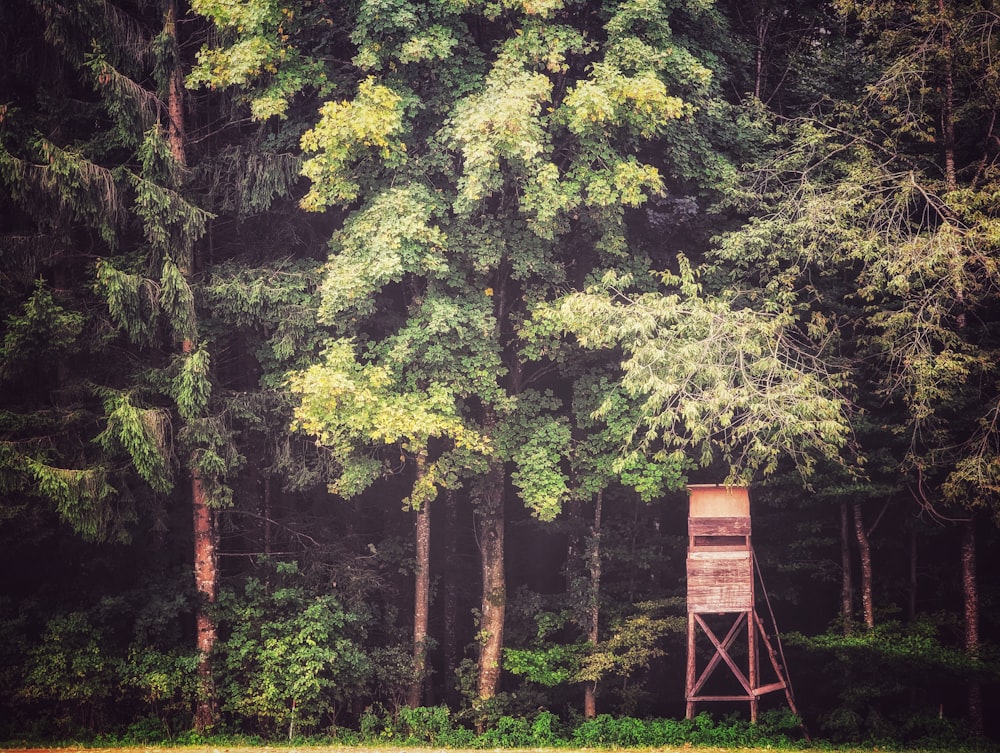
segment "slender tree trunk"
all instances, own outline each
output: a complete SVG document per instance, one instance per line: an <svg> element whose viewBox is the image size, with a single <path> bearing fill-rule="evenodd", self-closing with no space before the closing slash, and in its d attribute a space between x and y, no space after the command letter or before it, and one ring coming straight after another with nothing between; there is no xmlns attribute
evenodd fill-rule
<svg viewBox="0 0 1000 753"><path fill-rule="evenodd" d="M967 655L974 663L978 663L980 654L979 615L979 600L976 563L976 547L974 518L962 523L961 559L964 612L964 648ZM984 735L983 697L981 684L977 678L971 678L968 687L968 716L970 731L977 736Z"/></svg>
<svg viewBox="0 0 1000 753"><path fill-rule="evenodd" d="M268 557L271 555L273 546L272 539L272 486L270 473L263 478L263 495L262 504L263 508L262 535L262 546L264 554Z"/></svg>
<svg viewBox="0 0 1000 753"><path fill-rule="evenodd" d="M908 594L907 617L908 621L915 621L917 610L918 574L918 540L916 527L915 525L910 528L909 537L909 585Z"/></svg>
<svg viewBox="0 0 1000 753"><path fill-rule="evenodd" d="M428 624L430 601L430 540L431 534L430 511L430 500L424 502L415 514L415 551L416 557L413 656L413 669L414 675L409 690L407 703L412 709L421 706L426 668ZM416 480L418 484L425 477L427 457L422 453L416 456Z"/></svg>
<svg viewBox="0 0 1000 753"><path fill-rule="evenodd" d="M445 563L443 575L443 605L442 646L444 675L446 680L445 688L450 688L457 672L459 651L458 645L457 622L458 597L456 578L460 568L456 544L457 530L457 507L454 489L446 489L444 493L444 525ZM450 698L451 692L446 689L445 698Z"/></svg>
<svg viewBox="0 0 1000 753"><path fill-rule="evenodd" d="M955 134L954 101L955 96L954 81L953 44L951 32L951 23L946 11L945 0L938 0L938 7L942 32L942 43L944 70L944 86L941 119L942 145L944 152L946 190L950 192L957 188L957 177L955 153Z"/></svg>
<svg viewBox="0 0 1000 753"><path fill-rule="evenodd" d="M862 599L863 617L865 625L869 629L874 627L874 613L872 592L873 582L872 566L869 539L864 524L861 503L853 503L853 513L856 537L858 541L861 563Z"/></svg>
<svg viewBox="0 0 1000 753"><path fill-rule="evenodd" d="M769 20L766 16L767 11L761 10L756 23L756 41L757 45L756 54L756 63L754 93L756 100L762 100L763 92L764 62L764 53L767 36L767 32Z"/></svg>
<svg viewBox="0 0 1000 753"><path fill-rule="evenodd" d="M600 586L602 570L601 557L601 526L603 491L597 491L595 502L594 519L589 544L587 548L587 557L590 574L590 585L588 599L588 643L595 648L599 639L600 593ZM596 718L596 681L592 681L585 684L584 693L584 718L589 719Z"/></svg>
<svg viewBox="0 0 1000 753"><path fill-rule="evenodd" d="M842 576L841 601L841 615L844 635L850 635L853 630L854 613L853 606L854 595L853 588L853 578L850 547L850 524L848 507L846 502L841 502L840 508L841 524L841 554Z"/></svg>
<svg viewBox="0 0 1000 753"><path fill-rule="evenodd" d="M213 725L216 719L215 691L211 665L211 654L217 639L217 627L210 613L212 604L216 601L218 586L217 561L218 539L213 512L206 501L202 479L197 469L191 468L191 490L194 542L194 571L196 586L200 599L196 614L199 688L199 698L195 713L194 723L196 730L202 731ZM176 0L165 0L164 35L170 42L175 56L167 84L167 135L173 158L182 167L187 165L184 121L183 74L180 65L178 28L178 5ZM195 266L194 249L181 249L178 267L189 282ZM186 336L181 347L183 354L193 353L195 345L191 336Z"/></svg>
<svg viewBox="0 0 1000 753"><path fill-rule="evenodd" d="M506 587L504 567L504 489L505 473L503 463L494 459L482 481L477 508L477 527L481 560L482 585L481 621L479 634L480 648L477 691L479 700L491 699L497 692L501 673L501 659L506 602Z"/></svg>

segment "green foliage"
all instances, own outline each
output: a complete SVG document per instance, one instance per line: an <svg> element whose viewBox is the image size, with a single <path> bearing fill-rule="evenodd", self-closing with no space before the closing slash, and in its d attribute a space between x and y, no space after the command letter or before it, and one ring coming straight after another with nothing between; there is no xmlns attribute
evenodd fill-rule
<svg viewBox="0 0 1000 753"><path fill-rule="evenodd" d="M571 435L569 423L564 418L540 412L552 399L552 395L538 396L530 392L519 396L522 422L512 428L513 436L508 440L511 447L511 458L516 466L510 477L518 487L524 504L542 521L551 521L556 517L570 494L565 473L561 466L561 460L569 454ZM528 407L533 401L538 405Z"/></svg>
<svg viewBox="0 0 1000 753"><path fill-rule="evenodd" d="M455 399L445 384L433 381L424 389L399 391L399 378L391 369L375 364L358 363L353 342L338 339L327 346L325 363L291 375L288 383L292 393L300 396L300 403L296 406L294 428L303 430L316 437L317 443L328 449L343 469L340 479L331 485L331 490L342 495L352 496L367 487L379 474L379 464L357 456L371 446L399 444L403 450L419 454L425 453L428 441L434 437L449 438L458 449L481 453L488 449L488 441L463 421L456 408ZM446 481L432 465L410 495L409 504L418 507L436 497L436 483Z"/></svg>
<svg viewBox="0 0 1000 753"><path fill-rule="evenodd" d="M365 616L345 610L334 594L314 595L301 584L267 586L258 580L248 579L241 594L229 593L221 598L222 620L228 636L218 647L223 668L220 690L223 706L230 714L255 720L260 729L271 735L287 730L291 738L295 731L306 732L317 728L338 703L349 700L363 689L372 669L363 647ZM284 568L286 577L296 574L293 566Z"/></svg>
<svg viewBox="0 0 1000 753"><path fill-rule="evenodd" d="M215 316L228 327L256 333L261 343L256 347L256 355L264 373L260 376L262 385L272 390L284 385L289 368L304 368L318 359L325 334L316 327L316 310L318 303L319 265L314 261L282 259L271 264L252 268L237 264L221 264L216 266L203 288L208 305Z"/></svg>
<svg viewBox="0 0 1000 753"><path fill-rule="evenodd" d="M114 262L107 260L98 260L96 267L96 275L95 286L106 302L110 314L115 324L127 333L131 340L136 343L145 343L152 336L159 311L157 298L158 292L155 282L143 275L128 272L117 268Z"/></svg>
<svg viewBox="0 0 1000 753"><path fill-rule="evenodd" d="M836 389L842 379L831 373L798 336L793 315L788 310L762 311L741 307L733 298L704 296L690 268L682 259L680 276L664 275L664 281L679 288L675 293L627 295L622 281L612 274L587 292L572 294L555 305L539 309L535 316L553 318L587 348L621 348L624 352L622 385L630 396L641 401L631 451L650 455L661 461L681 462L674 450L694 453L694 460L705 467L720 457L728 464L730 481L749 481L759 472L772 473L782 458L791 459L806 477L813 471L818 457L837 461L850 433L846 404ZM615 405L610 401L596 410L596 416ZM626 453L620 467L625 468L633 461Z"/></svg>
<svg viewBox="0 0 1000 753"><path fill-rule="evenodd" d="M20 373L32 362L56 356L70 350L79 337L86 320L83 314L66 308L57 301L50 288L40 279L35 282L34 292L24 303L20 313L9 316L3 324L4 337L0 350L0 380L7 380Z"/></svg>
<svg viewBox="0 0 1000 753"><path fill-rule="evenodd" d="M173 720L185 718L193 700L197 697L197 669L199 658L193 651L173 650L164 650L151 646L133 643L121 667L121 685L124 692L136 692L143 703L155 713L144 721L151 727L144 735L140 734L143 730L141 722L133 723L126 734L140 742L154 742L169 738L171 730L170 725Z"/></svg>
<svg viewBox="0 0 1000 753"><path fill-rule="evenodd" d="M207 348L202 344L196 348L182 355L180 367L172 388L174 399L181 417L187 421L193 420L203 413L207 405L211 392L211 384L209 380L210 368L210 358Z"/></svg>
<svg viewBox="0 0 1000 753"><path fill-rule="evenodd" d="M690 720L657 719L645 720L628 717L616 718L606 714L581 722L572 732L572 744L583 747L616 748L675 746L679 747L698 746L718 746L724 748L765 747L778 749L795 747L790 743L789 736L798 725L798 720L791 714L764 713L759 724L752 725L743 720L725 720L716 722L705 712Z"/></svg>
<svg viewBox="0 0 1000 753"><path fill-rule="evenodd" d="M579 672L580 658L585 650L585 644L565 645L554 644L539 648L529 648L525 649L505 648L503 655L503 666L505 670L517 676L522 676L528 681L548 687L553 687L574 680Z"/></svg>
<svg viewBox="0 0 1000 753"><path fill-rule="evenodd" d="M196 0L191 4L194 12L211 20L222 34L223 43L218 46L205 45L198 51L195 65L187 77L187 85L193 88L206 85L215 88L240 86L251 90L247 97L253 119L264 120L276 116L283 119L288 117L287 111L292 100L304 90L313 89L322 95L328 95L333 87L324 61L305 52L294 44L301 32L311 28L315 34L321 34L316 28L331 27L336 23L327 7L316 9L308 2L276 2L272 0L252 0L248 2L232 2L228 0Z"/></svg>
<svg viewBox="0 0 1000 753"><path fill-rule="evenodd" d="M406 160L406 144L398 138L403 128L403 100L399 94L371 77L360 83L356 98L350 101L328 102L320 109L321 119L315 127L303 135L301 145L304 152L316 154L305 161L301 170L313 182L309 192L302 200L302 207L315 212L332 205L348 204L358 197L361 186L353 172L370 154L388 168L397 167Z"/></svg>
<svg viewBox="0 0 1000 753"><path fill-rule="evenodd" d="M399 708L398 721L398 731L393 734L408 744L421 744L434 746L465 747L471 744L473 736L470 730L453 723L450 710L445 706L412 708L406 707Z"/></svg>
<svg viewBox="0 0 1000 753"><path fill-rule="evenodd" d="M76 718L76 722L81 724L97 712L114 696L118 669L115 660L104 645L104 638L85 613L74 612L49 619L42 637L29 653L24 681L20 693L25 700L63 710Z"/></svg>
<svg viewBox="0 0 1000 753"><path fill-rule="evenodd" d="M115 392L108 390L104 400L107 422L105 429L98 435L97 440L106 451L115 453L124 451L129 456L136 471L155 490L165 493L170 487L170 423L168 414L162 409L150 407L145 408L136 404L132 395L126 392Z"/></svg>
<svg viewBox="0 0 1000 753"><path fill-rule="evenodd" d="M78 147L64 148L41 136L36 136L28 146L29 155L21 157L0 146L0 180L7 184L14 199L24 203L41 218L45 226L58 225L59 221L79 220L94 228L105 242L113 246L117 238L117 232L125 217L124 200L118 184L119 175L94 161Z"/></svg>
<svg viewBox="0 0 1000 753"><path fill-rule="evenodd" d="M333 253L326 266L322 288L321 320L335 327L347 328L340 319L350 315L365 317L372 314L376 305L375 297L387 284L400 281L405 274L421 274L433 277L444 277L449 269L445 252L448 238L433 218L442 211L441 203L424 187L417 185L391 187L374 197L365 207L353 214L332 240ZM387 216L393 217L393 223L384 222Z"/></svg>
<svg viewBox="0 0 1000 753"><path fill-rule="evenodd" d="M959 693L971 676L984 683L994 683L1000 674L1000 664L991 651L974 659L953 642L955 627L946 616L926 616L910 623L885 621L868 630L858 628L851 636L830 632L818 636L787 635L784 642L805 654L800 661L810 674L799 681L819 682L822 710L819 717L822 732L834 741L894 739L914 741L923 737L938 737L945 743L954 733L947 719L939 719L941 699L951 693Z"/></svg>
<svg viewBox="0 0 1000 753"><path fill-rule="evenodd" d="M580 668L574 679L581 682L599 682L612 676L629 677L648 665L654 660L664 655L663 638L668 633L680 633L686 629L686 617L663 614L675 605L670 602L637 604L637 613L626 616L612 627L610 637L598 643L581 661Z"/></svg>

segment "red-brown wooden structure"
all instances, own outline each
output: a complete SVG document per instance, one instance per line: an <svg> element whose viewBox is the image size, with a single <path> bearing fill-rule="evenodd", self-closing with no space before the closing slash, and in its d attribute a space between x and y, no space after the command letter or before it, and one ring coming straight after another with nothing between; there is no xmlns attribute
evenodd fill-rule
<svg viewBox="0 0 1000 753"><path fill-rule="evenodd" d="M686 689L687 718L693 718L698 703L717 701L748 701L752 723L757 721L760 695L784 689L790 710L797 712L787 675L755 609L755 583L748 488L714 485L690 485L689 544L687 563L687 591L688 635ZM739 690L725 694L710 695L705 692L706 683L722 664L726 665L738 683ZM758 650L760 641L765 645L776 680L762 685ZM707 638L713 648L708 663L698 672L697 657L700 634ZM734 658L732 651L741 637L746 639L746 655Z"/></svg>

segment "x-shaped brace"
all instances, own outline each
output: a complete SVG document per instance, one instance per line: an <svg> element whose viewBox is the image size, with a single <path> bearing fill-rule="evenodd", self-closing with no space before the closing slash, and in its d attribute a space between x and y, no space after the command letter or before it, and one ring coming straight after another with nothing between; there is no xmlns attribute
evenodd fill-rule
<svg viewBox="0 0 1000 753"><path fill-rule="evenodd" d="M723 641L720 641L712 630L698 613L693 616L715 647L716 652L701 674L690 695L696 696L720 661L725 661L749 697L754 694L749 681L727 651L736 638L746 618L747 613L739 613L735 621Z"/></svg>

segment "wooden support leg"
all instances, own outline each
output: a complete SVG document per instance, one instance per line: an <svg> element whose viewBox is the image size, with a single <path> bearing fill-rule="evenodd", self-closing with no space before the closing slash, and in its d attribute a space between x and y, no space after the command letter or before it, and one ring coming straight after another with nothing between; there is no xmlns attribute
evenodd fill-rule
<svg viewBox="0 0 1000 753"><path fill-rule="evenodd" d="M750 688L750 718L751 724L756 724L758 719L759 697L756 693L759 683L759 669L757 656L756 623L756 614L747 614L748 632L748 677Z"/></svg>
<svg viewBox="0 0 1000 753"><path fill-rule="evenodd" d="M694 695L694 688L696 680L696 623L694 613L689 612L688 617L687 650L687 665L685 690L686 706L686 718L690 720L694 718L695 712L695 703L692 699Z"/></svg>

